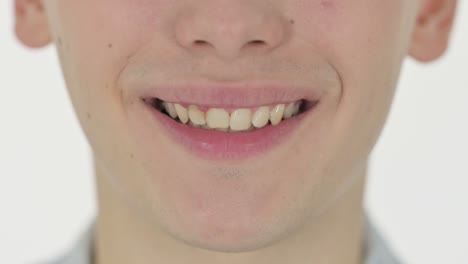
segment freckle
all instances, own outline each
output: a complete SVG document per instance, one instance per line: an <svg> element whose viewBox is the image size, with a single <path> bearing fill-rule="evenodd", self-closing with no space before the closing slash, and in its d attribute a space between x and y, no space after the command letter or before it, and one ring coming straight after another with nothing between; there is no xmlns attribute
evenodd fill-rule
<svg viewBox="0 0 468 264"><path fill-rule="evenodd" d="M325 8L329 8L333 7L333 1L331 0L322 0L321 3L321 5Z"/></svg>
<svg viewBox="0 0 468 264"><path fill-rule="evenodd" d="M108 45L108 48L112 48L113 46L112 42L111 44L110 42Z"/></svg>
<svg viewBox="0 0 468 264"><path fill-rule="evenodd" d="M134 154L132 153L130 153L130 158L133 159L134 159Z"/></svg>
<svg viewBox="0 0 468 264"><path fill-rule="evenodd" d="M90 119L92 118L92 116L89 112L85 113L87 114L87 118Z"/></svg>
<svg viewBox="0 0 468 264"><path fill-rule="evenodd" d="M290 24L294 24L295 22L293 19L289 19Z"/></svg>
<svg viewBox="0 0 468 264"><path fill-rule="evenodd" d="M61 37L58 37L57 43L58 41L59 46L63 46L63 45Z"/></svg>

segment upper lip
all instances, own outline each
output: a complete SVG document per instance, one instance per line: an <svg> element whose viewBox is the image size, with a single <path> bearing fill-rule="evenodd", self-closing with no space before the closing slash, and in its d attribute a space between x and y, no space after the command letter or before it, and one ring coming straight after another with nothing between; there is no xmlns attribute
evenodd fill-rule
<svg viewBox="0 0 468 264"><path fill-rule="evenodd" d="M185 104L191 104L210 107L231 108L245 108L283 103L288 103L300 100L305 100L311 102L318 102L321 96L321 91L315 87L294 85L290 85L276 82L260 81L251 81L247 82L225 83L203 82L192 82L167 85L156 85L149 87L145 87L141 94L141 99L157 98L167 102Z"/></svg>

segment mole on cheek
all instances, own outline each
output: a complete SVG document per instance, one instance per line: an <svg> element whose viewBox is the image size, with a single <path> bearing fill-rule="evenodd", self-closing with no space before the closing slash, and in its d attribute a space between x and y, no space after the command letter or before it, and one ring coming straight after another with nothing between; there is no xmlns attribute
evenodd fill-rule
<svg viewBox="0 0 468 264"><path fill-rule="evenodd" d="M334 7L334 0L321 0L321 5L325 8L330 8Z"/></svg>

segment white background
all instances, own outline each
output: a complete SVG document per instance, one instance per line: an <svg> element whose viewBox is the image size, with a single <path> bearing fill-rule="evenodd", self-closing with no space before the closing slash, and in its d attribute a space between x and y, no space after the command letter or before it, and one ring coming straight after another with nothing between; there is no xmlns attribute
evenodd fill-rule
<svg viewBox="0 0 468 264"><path fill-rule="evenodd" d="M395 100L388 122L373 154L366 200L366 206L383 234L391 241L396 251L410 264L468 264L468 36L468 1L460 1L460 6L455 31L449 52L439 61L428 65L421 65L409 59L405 64ZM90 151L72 110L53 47L32 51L21 46L13 36L13 0L1 0L0 6L0 263L5 264L35 263L63 251L91 220L96 210Z"/></svg>

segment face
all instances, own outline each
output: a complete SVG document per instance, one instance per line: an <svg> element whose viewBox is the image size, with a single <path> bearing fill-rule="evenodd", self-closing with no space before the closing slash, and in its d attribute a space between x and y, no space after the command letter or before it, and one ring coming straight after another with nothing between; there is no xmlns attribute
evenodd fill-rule
<svg viewBox="0 0 468 264"><path fill-rule="evenodd" d="M176 238L198 246L219 250L241 250L265 245L285 236L325 208L328 202L341 196L364 172L369 154L381 131L392 101L402 61L409 52L423 61L439 55L436 47L420 44L427 38L445 39L439 31L436 36L425 34L420 19L441 2L445 7L449 1L364 0L350 1L328 0L218 1L132 0L46 0L43 4L47 23L43 27L55 42L69 93L83 129L89 139L102 180L144 218L149 220ZM243 120L261 119L261 113L272 116L278 110L285 119L278 124L273 119L264 127L243 126ZM188 107L191 123L183 124L184 112L178 107L176 121L168 116L175 115L171 104L166 104L167 110L161 108L162 101ZM281 103L289 112L295 104L302 104L292 118L282 112ZM206 126L196 127L198 115L205 116Z"/></svg>

